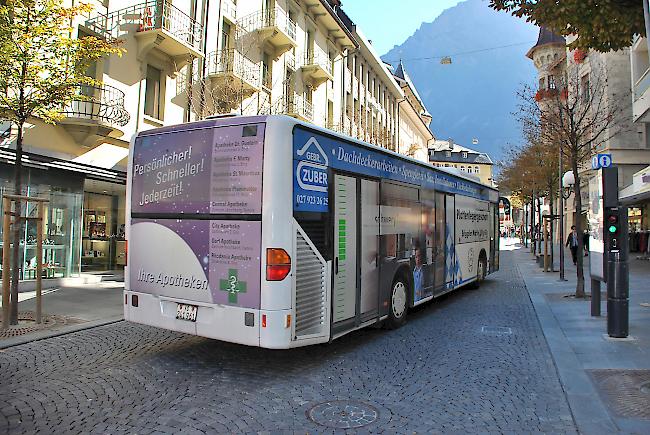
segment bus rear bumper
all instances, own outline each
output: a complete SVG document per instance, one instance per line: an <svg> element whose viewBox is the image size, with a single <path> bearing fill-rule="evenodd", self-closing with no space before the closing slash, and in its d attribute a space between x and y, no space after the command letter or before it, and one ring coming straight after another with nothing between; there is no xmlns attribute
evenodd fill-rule
<svg viewBox="0 0 650 435"><path fill-rule="evenodd" d="M292 310L259 310L185 300L125 290L124 318L128 321L223 341L272 349L285 349L329 341L328 337L324 337L300 341L292 340L292 323L294 319ZM176 318L178 303L198 306L196 322L189 321ZM137 307L134 303L133 296L137 297Z"/></svg>
<svg viewBox="0 0 650 435"><path fill-rule="evenodd" d="M124 319L128 321L204 337L252 346L260 346L260 326L261 318L259 310L212 304L208 305L193 301L177 299L137 292L125 291ZM198 306L196 322L176 318L178 303ZM133 296L137 296L137 307L133 302Z"/></svg>

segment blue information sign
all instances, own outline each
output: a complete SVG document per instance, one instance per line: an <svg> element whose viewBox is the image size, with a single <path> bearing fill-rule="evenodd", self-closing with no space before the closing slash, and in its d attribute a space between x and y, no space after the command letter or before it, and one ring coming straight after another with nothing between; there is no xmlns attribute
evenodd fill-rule
<svg viewBox="0 0 650 435"><path fill-rule="evenodd" d="M596 170L598 169L610 167L612 163L612 155L603 153L604 154L598 154L592 157L592 169Z"/></svg>

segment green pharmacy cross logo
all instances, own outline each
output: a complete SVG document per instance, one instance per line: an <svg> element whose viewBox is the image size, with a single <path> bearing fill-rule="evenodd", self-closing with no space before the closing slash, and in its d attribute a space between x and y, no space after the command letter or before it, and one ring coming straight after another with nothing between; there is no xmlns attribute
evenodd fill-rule
<svg viewBox="0 0 650 435"><path fill-rule="evenodd" d="M238 293L246 293L247 286L245 281L239 281L238 276L238 269L229 269L228 274L228 279L220 279L219 290L228 292L228 303L233 304L238 304Z"/></svg>

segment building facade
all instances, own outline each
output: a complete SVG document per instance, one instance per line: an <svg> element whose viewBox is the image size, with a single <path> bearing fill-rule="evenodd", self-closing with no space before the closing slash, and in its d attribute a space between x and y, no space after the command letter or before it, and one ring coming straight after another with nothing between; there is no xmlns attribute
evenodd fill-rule
<svg viewBox="0 0 650 435"><path fill-rule="evenodd" d="M429 128L432 119L408 74L401 60L393 74L403 93L403 97L398 103L399 117L398 146L397 151L402 154L409 155L423 162L428 162L428 152L429 146L435 139Z"/></svg>
<svg viewBox="0 0 650 435"><path fill-rule="evenodd" d="M494 186L493 175L493 162L488 154L473 150L454 143L453 140L435 140L433 146L429 148L429 160L434 166L438 167L455 168L462 172L478 178L482 183L490 186Z"/></svg>
<svg viewBox="0 0 650 435"><path fill-rule="evenodd" d="M245 115L266 114L286 114L392 150L399 150L400 124L400 104L405 98L404 90L355 23L345 14L338 0L220 0L148 0L135 4L122 0L91 0L95 11L73 22L74 37L95 37L120 40L125 54L102 59L86 73L103 84L99 86L78 86L78 98L65 108L63 120L50 126L34 118L26 128L24 139L24 194L48 198L44 262L48 278L74 277L84 272L122 269L126 258L124 234L126 169L129 141L138 131L200 119L211 115L237 112ZM0 193L12 192L16 131L9 123L3 123L0 150ZM36 228L29 222L21 242L21 277L28 280L34 276ZM426 144L432 133L419 127L419 138L408 141Z"/></svg>
<svg viewBox="0 0 650 435"><path fill-rule="evenodd" d="M648 54L649 47L647 37L636 37L630 49L631 81L633 122L640 137L648 146L650 130L650 62ZM629 227L633 234L631 241L632 250L646 255L650 254L648 239L650 235L650 165L633 174L631 183L620 192L621 202L630 207L629 220ZM645 243L640 243L642 239Z"/></svg>
<svg viewBox="0 0 650 435"><path fill-rule="evenodd" d="M629 94L635 79L642 82L643 74L633 67L630 58L634 58L634 48L605 53L600 53L595 51L569 50L566 45L574 38L565 39L544 28L540 28L538 40L526 55L533 61L538 72L538 88L535 98L539 105L549 104L549 100L556 97L574 99L590 104L590 93L602 91L602 98L597 99L605 106L615 107L620 114L620 119L602 133L602 139L592 148L591 153L608 153L612 155L613 164L619 167L619 191L633 183L634 174L646 167L650 162L650 145L645 124L635 122L636 112L640 110L636 97L634 105L629 104ZM586 215L589 203L589 184L595 173L591 168L590 159L586 158L579 164L582 198L582 210L575 210L573 195L565 203L565 227L568 228L579 218L583 220L583 228L587 228L587 219ZM570 169L565 161L565 171Z"/></svg>

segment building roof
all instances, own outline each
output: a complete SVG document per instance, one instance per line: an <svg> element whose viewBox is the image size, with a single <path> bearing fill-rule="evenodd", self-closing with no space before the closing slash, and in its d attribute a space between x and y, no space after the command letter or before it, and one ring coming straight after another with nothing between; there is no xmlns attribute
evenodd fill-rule
<svg viewBox="0 0 650 435"><path fill-rule="evenodd" d="M566 45L566 41L564 37L556 34L552 31L542 26L539 31L538 39L535 45L531 47L526 56L532 59L533 54L536 49L542 46L546 45L555 44L564 46Z"/></svg>
<svg viewBox="0 0 650 435"><path fill-rule="evenodd" d="M451 141L437 140L429 150L429 160L439 162L460 163L483 164L491 165L494 164L488 154L456 144ZM468 158L462 158L462 152L467 152ZM446 151L451 151L451 156L446 155Z"/></svg>
<svg viewBox="0 0 650 435"><path fill-rule="evenodd" d="M401 60L400 60L396 70L392 74L400 81L404 83L409 86L413 94L419 103L425 111L421 114L427 117L432 118L427 109L422 99L419 95L415 86L407 73L403 64Z"/></svg>

